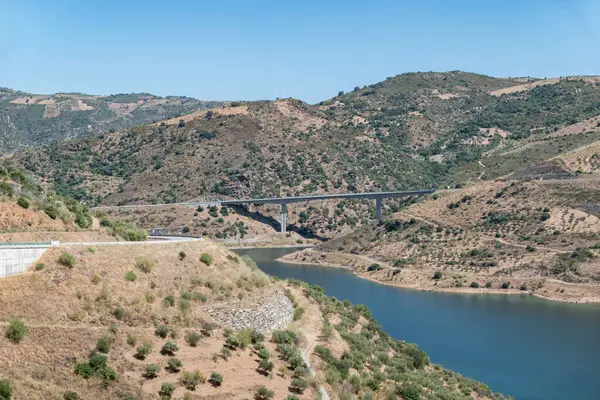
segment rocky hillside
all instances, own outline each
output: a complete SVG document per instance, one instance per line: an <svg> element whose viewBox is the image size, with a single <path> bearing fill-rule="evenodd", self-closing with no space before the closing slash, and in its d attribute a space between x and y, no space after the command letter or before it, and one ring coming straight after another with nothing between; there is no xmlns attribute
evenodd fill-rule
<svg viewBox="0 0 600 400"><path fill-rule="evenodd" d="M391 284L439 290L512 291L532 292L538 296L562 300L600 301L600 252L600 224L598 199L600 195L600 184L596 181L512 182L482 182L467 188L440 192L425 200L389 217L380 224L366 227L321 245L315 250L297 254L287 258L292 261L327 263L350 267L363 276Z"/></svg>
<svg viewBox="0 0 600 400"><path fill-rule="evenodd" d="M154 124L122 130L97 137L67 141L25 151L15 155L12 159L53 186L57 192L85 201L88 205L109 204L171 203L212 196L237 198L436 187L463 186L482 180L511 176L516 179L537 177L572 178L579 174L596 172L596 148L600 147L600 83L596 77L573 77L558 79L501 79L455 71L444 73L414 73L400 75L314 105L291 99L272 101L240 103L193 113ZM291 213L290 222L304 232L331 237L363 225L374 217L373 202L345 202L305 204ZM397 211L405 201L385 203L386 213ZM261 213L276 217L278 210L262 208Z"/></svg>
<svg viewBox="0 0 600 400"><path fill-rule="evenodd" d="M207 102L185 97L159 97L144 93L122 94L107 96L98 96L70 93L61 93L49 95L36 95L0 87L0 154L10 153L31 146L36 146L59 140L88 136L174 117L222 104L218 102Z"/></svg>

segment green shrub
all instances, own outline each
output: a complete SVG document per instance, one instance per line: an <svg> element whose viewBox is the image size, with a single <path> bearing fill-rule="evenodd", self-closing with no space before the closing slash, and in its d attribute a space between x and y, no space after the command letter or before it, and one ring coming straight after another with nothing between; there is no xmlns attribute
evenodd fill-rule
<svg viewBox="0 0 600 400"><path fill-rule="evenodd" d="M58 259L58 263L64 266L71 268L76 264L76 260L74 256L72 254L68 253L62 253Z"/></svg>
<svg viewBox="0 0 600 400"><path fill-rule="evenodd" d="M371 265L367 268L367 269L368 272L372 272L377 271L381 268L379 264L375 263Z"/></svg>
<svg viewBox="0 0 600 400"><path fill-rule="evenodd" d="M114 309L112 313L115 318L120 321L121 320L123 319L123 312L121 308L118 307Z"/></svg>
<svg viewBox="0 0 600 400"><path fill-rule="evenodd" d="M492 286L492 282L488 281L485 285L485 288L491 288Z"/></svg>
<svg viewBox="0 0 600 400"><path fill-rule="evenodd" d="M28 329L25 324L21 319L15 318L10 321L10 323L5 332L5 337L15 344L17 344L24 338L27 333Z"/></svg>
<svg viewBox="0 0 600 400"><path fill-rule="evenodd" d="M308 388L308 384L307 381L301 378L296 378L292 380L292 381L289 388L292 392L296 393L301 394Z"/></svg>
<svg viewBox="0 0 600 400"><path fill-rule="evenodd" d="M175 298L171 295L169 295L164 298L163 303L165 306L166 307L173 307L175 304Z"/></svg>
<svg viewBox="0 0 600 400"><path fill-rule="evenodd" d="M198 384L206 382L206 378L204 374L198 370L194 371L185 371L181 373L180 379L180 383L187 389L193 391L195 390Z"/></svg>
<svg viewBox="0 0 600 400"><path fill-rule="evenodd" d="M203 322L201 329L201 333L205 336L207 337L211 336L211 334L214 328L213 325L208 322Z"/></svg>
<svg viewBox="0 0 600 400"><path fill-rule="evenodd" d="M268 389L264 386L260 386L255 395L255 399L258 400L269 400L273 398L274 396L274 392Z"/></svg>
<svg viewBox="0 0 600 400"><path fill-rule="evenodd" d="M36 263L35 268L35 270L39 271L44 269L45 268L45 264L43 263Z"/></svg>
<svg viewBox="0 0 600 400"><path fill-rule="evenodd" d="M258 367L265 375L269 375L269 373L273 370L274 366L273 362L268 359L261 359L258 365Z"/></svg>
<svg viewBox="0 0 600 400"><path fill-rule="evenodd" d="M277 344L289 344L294 343L297 339L297 337L295 333L291 331L287 330L284 331L280 330L275 330L272 334L272 341Z"/></svg>
<svg viewBox="0 0 600 400"><path fill-rule="evenodd" d="M147 364L145 368L143 375L144 378L151 379L156 378L161 369L159 365L155 364Z"/></svg>
<svg viewBox="0 0 600 400"><path fill-rule="evenodd" d="M175 373L179 372L179 371L182 366L182 364L180 360L174 357L169 359L167 366L168 371Z"/></svg>
<svg viewBox="0 0 600 400"><path fill-rule="evenodd" d="M173 394L175 390L175 386L173 384L169 383L163 383L162 382L160 391L158 392L161 399L171 399Z"/></svg>
<svg viewBox="0 0 600 400"><path fill-rule="evenodd" d="M186 257L186 253L184 251L180 251L179 254L179 258L180 260L184 260Z"/></svg>
<svg viewBox="0 0 600 400"><path fill-rule="evenodd" d="M215 387L220 387L223 382L223 377L220 373L214 372L212 372L209 380L211 384Z"/></svg>
<svg viewBox="0 0 600 400"><path fill-rule="evenodd" d="M167 341L163 346L161 350L161 354L173 356L174 354L178 349L178 348L177 344L171 341Z"/></svg>
<svg viewBox="0 0 600 400"><path fill-rule="evenodd" d="M63 398L65 400L79 400L79 397L77 393L72 391L69 391L64 393Z"/></svg>
<svg viewBox="0 0 600 400"><path fill-rule="evenodd" d="M150 354L151 350L151 344L149 343L144 343L136 349L136 352L135 357L139 359L143 360Z"/></svg>
<svg viewBox="0 0 600 400"><path fill-rule="evenodd" d="M165 325L161 325L155 328L155 335L163 339L167 337L170 331L169 327Z"/></svg>
<svg viewBox="0 0 600 400"><path fill-rule="evenodd" d="M107 365L107 356L96 352L93 352L90 356L88 360L89 365L95 372L100 371L106 367Z"/></svg>
<svg viewBox="0 0 600 400"><path fill-rule="evenodd" d="M134 346L135 346L137 342L137 338L135 335L129 334L128 333L126 341L128 345L133 347Z"/></svg>
<svg viewBox="0 0 600 400"><path fill-rule="evenodd" d="M200 260L203 263L208 266L210 266L213 260L211 255L207 253L203 253L200 257L199 261Z"/></svg>
<svg viewBox="0 0 600 400"><path fill-rule="evenodd" d="M83 378L87 379L92 376L94 372L89 363L80 363L76 365L74 373L78 375L83 377Z"/></svg>
<svg viewBox="0 0 600 400"><path fill-rule="evenodd" d="M416 384L406 384L406 383L396 389L396 393L406 400L420 400L421 396L420 394L421 390Z"/></svg>
<svg viewBox="0 0 600 400"><path fill-rule="evenodd" d="M10 381L6 380L0 380L0 400L11 400L13 391Z"/></svg>
<svg viewBox="0 0 600 400"><path fill-rule="evenodd" d="M96 275L93 275L90 279L92 283L96 284L100 282L101 280L100 276L99 276L95 274Z"/></svg>
<svg viewBox="0 0 600 400"><path fill-rule="evenodd" d="M125 279L128 281L133 282L135 282L137 278L137 275L132 271L128 271L125 275Z"/></svg>
<svg viewBox="0 0 600 400"><path fill-rule="evenodd" d="M151 272L152 268L154 267L154 263L152 260L146 259L143 259L136 261L135 267L142 271L142 272L147 273Z"/></svg>
<svg viewBox="0 0 600 400"><path fill-rule="evenodd" d="M188 344L192 347L196 347L199 342L200 341L202 336L198 333L192 331L187 333L185 339Z"/></svg>
<svg viewBox="0 0 600 400"><path fill-rule="evenodd" d="M17 204L21 207L25 209L28 209L30 205L30 203L28 199L24 197L20 197L17 202Z"/></svg>
<svg viewBox="0 0 600 400"><path fill-rule="evenodd" d="M501 286L502 289L508 289L510 287L510 283L508 282L503 282Z"/></svg>
<svg viewBox="0 0 600 400"><path fill-rule="evenodd" d="M110 350L110 341L106 338L101 338L97 340L96 348L99 352L107 354Z"/></svg>
<svg viewBox="0 0 600 400"><path fill-rule="evenodd" d="M470 287L473 288L479 288L479 284L476 282L471 282Z"/></svg>
<svg viewBox="0 0 600 400"><path fill-rule="evenodd" d="M271 358L270 357L270 355L268 349L264 347L262 347L258 352L258 357L263 360Z"/></svg>
<svg viewBox="0 0 600 400"><path fill-rule="evenodd" d="M433 276L434 281L435 280L438 280L442 278L442 272L440 271L436 271Z"/></svg>
<svg viewBox="0 0 600 400"><path fill-rule="evenodd" d="M294 310L293 320L296 321L300 320L304 314L305 313L305 309L301 307L296 307Z"/></svg>

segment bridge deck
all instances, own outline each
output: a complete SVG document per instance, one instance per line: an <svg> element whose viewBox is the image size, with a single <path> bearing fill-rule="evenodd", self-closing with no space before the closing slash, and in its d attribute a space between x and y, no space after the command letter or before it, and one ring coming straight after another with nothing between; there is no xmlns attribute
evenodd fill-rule
<svg viewBox="0 0 600 400"><path fill-rule="evenodd" d="M218 202L222 205L237 204L287 204L292 203L313 201L317 200L340 199L348 198L349 199L361 199L365 198L370 199L376 199L428 194L434 192L433 188L424 190L402 191L375 192L363 193L330 194L290 197L268 198L233 200L222 200Z"/></svg>

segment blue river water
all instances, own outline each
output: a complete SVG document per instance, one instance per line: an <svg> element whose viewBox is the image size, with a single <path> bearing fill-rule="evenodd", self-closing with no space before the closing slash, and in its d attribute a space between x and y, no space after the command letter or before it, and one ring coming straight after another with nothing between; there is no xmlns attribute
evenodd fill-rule
<svg viewBox="0 0 600 400"><path fill-rule="evenodd" d="M276 262L276 258L296 250L288 248L269 249L244 249L237 252L249 255L265 273L284 279L293 278L324 287L328 295L357 304L366 304L385 330L393 337L417 344L427 352L433 362L489 385L492 390L525 400L600 400L600 305L552 302L525 295L504 295L458 294L418 291L381 285L357 277L344 269Z"/></svg>

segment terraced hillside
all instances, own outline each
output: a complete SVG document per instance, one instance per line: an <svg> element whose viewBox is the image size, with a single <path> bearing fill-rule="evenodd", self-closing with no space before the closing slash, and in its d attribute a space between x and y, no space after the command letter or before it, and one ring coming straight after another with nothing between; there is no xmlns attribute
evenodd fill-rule
<svg viewBox="0 0 600 400"><path fill-rule="evenodd" d="M596 211L600 190L600 182L583 180L568 182L482 182L464 189L441 192L390 217L381 224L362 228L350 234L330 241L314 249L289 256L287 260L339 265L352 268L362 276L391 284L437 290L491 292L498 291L529 292L542 297L573 301L600 301L600 265L598 249L600 245L600 220Z"/></svg>
<svg viewBox="0 0 600 400"><path fill-rule="evenodd" d="M5 88L0 88L0 154L10 153L31 146L37 146L57 140L70 139L98 134L174 117L221 104L220 102L209 102L183 97L158 97L146 93L122 94L107 96L98 96L70 93L61 93L49 95L41 95L26 93Z"/></svg>

